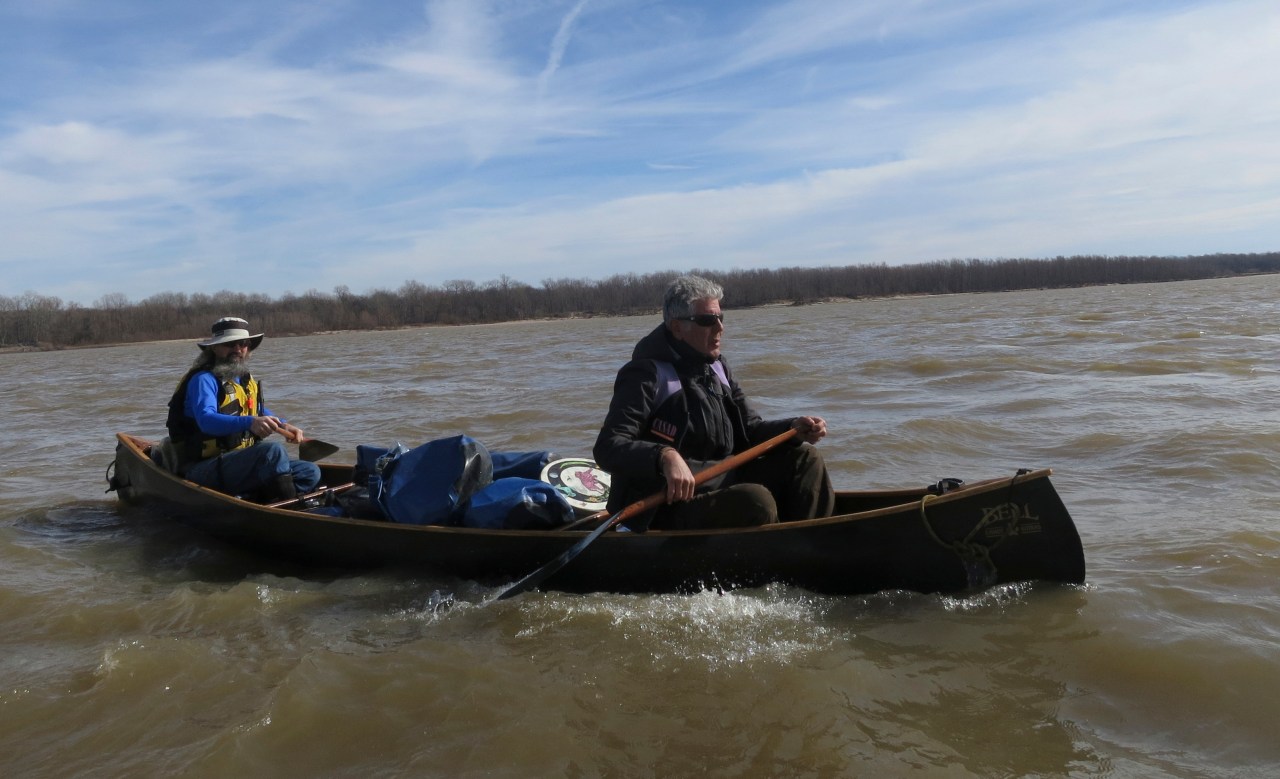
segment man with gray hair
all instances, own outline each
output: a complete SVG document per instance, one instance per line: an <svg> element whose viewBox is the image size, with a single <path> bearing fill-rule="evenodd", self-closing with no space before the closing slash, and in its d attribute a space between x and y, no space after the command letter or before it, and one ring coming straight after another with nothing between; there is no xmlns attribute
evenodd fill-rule
<svg viewBox="0 0 1280 779"><path fill-rule="evenodd" d="M608 510L612 512L664 489L667 503L627 523L632 530L746 526L827 516L834 510L834 494L823 458L813 445L827 433L824 419L810 415L767 422L754 412L720 352L723 333L722 287L707 279L687 274L670 283L664 298L663 323L639 341L629 362L618 372L610 407L593 451L596 462L611 474L612 482ZM799 438L695 489L694 473L790 429L799 431Z"/></svg>
<svg viewBox="0 0 1280 779"><path fill-rule="evenodd" d="M265 501L287 500L315 489L322 475L315 463L290 459L282 444L262 440L277 432L290 441L302 442L303 431L275 415L266 407L260 383L249 373L247 362L251 352L261 344L264 334L251 334L246 320L236 317L223 317L213 324L211 337L196 344L202 350L171 396L166 424L178 461L178 471L188 480L231 494L253 494Z"/></svg>

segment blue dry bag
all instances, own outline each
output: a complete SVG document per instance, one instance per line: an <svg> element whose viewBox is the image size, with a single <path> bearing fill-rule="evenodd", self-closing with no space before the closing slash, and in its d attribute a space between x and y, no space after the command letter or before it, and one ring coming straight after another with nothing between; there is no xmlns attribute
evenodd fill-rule
<svg viewBox="0 0 1280 779"><path fill-rule="evenodd" d="M370 492L387 517L396 522L421 525L442 524L457 524L471 497L492 481L492 465L488 449L465 434L426 443L411 450L398 446L377 459L370 480Z"/></svg>
<svg viewBox="0 0 1280 779"><path fill-rule="evenodd" d="M462 519L462 524L468 527L490 529L548 529L558 527L574 519L573 509L561 493L551 485L538 480L512 477L497 480L472 495Z"/></svg>
<svg viewBox="0 0 1280 779"><path fill-rule="evenodd" d="M505 478L516 477L536 480L541 477L542 471L547 464L557 458L551 451L507 452L492 451L491 456L493 471L493 480L497 481Z"/></svg>

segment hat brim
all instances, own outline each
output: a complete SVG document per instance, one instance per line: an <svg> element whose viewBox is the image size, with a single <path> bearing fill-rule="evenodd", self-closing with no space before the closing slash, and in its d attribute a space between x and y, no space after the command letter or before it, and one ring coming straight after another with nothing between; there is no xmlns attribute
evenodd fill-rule
<svg viewBox="0 0 1280 779"><path fill-rule="evenodd" d="M263 333L251 335L244 331L237 332L233 331L227 331L215 338L202 342L198 342L197 345L202 350L216 345L250 339L250 351L256 350L261 343L264 337Z"/></svg>

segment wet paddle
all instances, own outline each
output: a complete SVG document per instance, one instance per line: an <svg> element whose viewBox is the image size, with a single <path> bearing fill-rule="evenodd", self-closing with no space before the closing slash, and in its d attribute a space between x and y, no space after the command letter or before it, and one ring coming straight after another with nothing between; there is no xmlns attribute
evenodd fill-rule
<svg viewBox="0 0 1280 779"><path fill-rule="evenodd" d="M571 561L603 534L620 523L642 512L661 505L665 500L666 494L664 489L625 507L573 546L545 565L522 578L497 596L495 600L507 599L536 587ZM695 485L700 485L761 455L794 437L798 431L792 429L722 461L694 475Z"/></svg>
<svg viewBox="0 0 1280 779"><path fill-rule="evenodd" d="M339 447L329 443L315 439L304 439L298 442L299 446L299 459L310 462L317 462L339 451Z"/></svg>

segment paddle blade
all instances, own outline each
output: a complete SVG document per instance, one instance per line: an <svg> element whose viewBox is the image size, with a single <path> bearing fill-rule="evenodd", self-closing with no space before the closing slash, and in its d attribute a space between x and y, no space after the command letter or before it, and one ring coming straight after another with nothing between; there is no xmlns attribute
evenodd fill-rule
<svg viewBox="0 0 1280 779"><path fill-rule="evenodd" d="M314 439L306 439L299 443L299 456L301 460L312 462L317 462L339 451L339 447L335 445L322 441Z"/></svg>
<svg viewBox="0 0 1280 779"><path fill-rule="evenodd" d="M498 595L494 600L504 600L527 591L536 587L567 564L600 536L629 516L624 509L606 522L602 524L573 546L563 552L559 556L515 583Z"/></svg>

